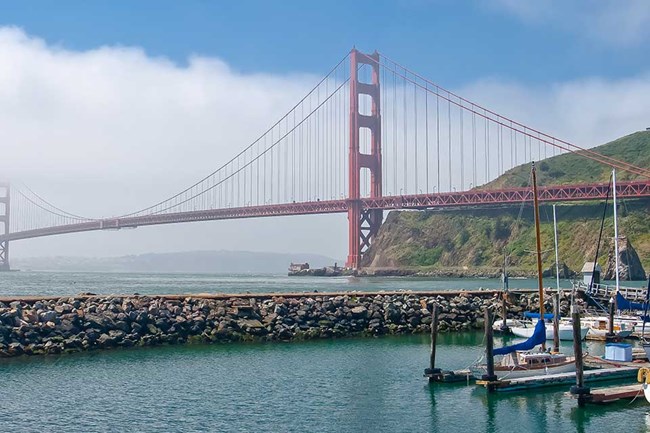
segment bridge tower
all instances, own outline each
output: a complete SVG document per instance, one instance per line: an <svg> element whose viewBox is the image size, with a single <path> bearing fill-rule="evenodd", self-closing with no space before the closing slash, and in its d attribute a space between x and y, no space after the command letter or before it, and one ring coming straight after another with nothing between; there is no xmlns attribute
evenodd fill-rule
<svg viewBox="0 0 650 433"><path fill-rule="evenodd" d="M382 197L381 123L380 104L379 57L378 52L368 55L353 49L350 55L351 64L350 71L349 163L348 221L349 225L349 251L346 266L354 269L359 268L362 256L367 250L378 231L383 219L383 211L376 209L363 209L361 201L361 169L367 169L370 173L370 198ZM360 128L367 128L370 132L370 154L361 153L360 146ZM365 64L372 69L371 83L359 82L359 67ZM360 106L359 101L360 96L367 96L371 98L371 110L370 114L364 114L359 111Z"/></svg>
<svg viewBox="0 0 650 433"><path fill-rule="evenodd" d="M0 227L0 233L8 236L10 228L9 226L10 220L10 185L7 181L3 183L0 183L0 223L5 227ZM9 261L9 241L3 240L5 241L0 241L0 271L6 271L10 270Z"/></svg>

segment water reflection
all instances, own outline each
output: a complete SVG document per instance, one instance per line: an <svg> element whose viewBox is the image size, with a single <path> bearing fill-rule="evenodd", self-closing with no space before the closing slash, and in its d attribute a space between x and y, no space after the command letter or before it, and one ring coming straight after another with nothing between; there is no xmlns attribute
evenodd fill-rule
<svg viewBox="0 0 650 433"><path fill-rule="evenodd" d="M574 424L576 428L576 433L585 433L586 431L587 411L591 408L583 408L575 407L571 409L570 418Z"/></svg>

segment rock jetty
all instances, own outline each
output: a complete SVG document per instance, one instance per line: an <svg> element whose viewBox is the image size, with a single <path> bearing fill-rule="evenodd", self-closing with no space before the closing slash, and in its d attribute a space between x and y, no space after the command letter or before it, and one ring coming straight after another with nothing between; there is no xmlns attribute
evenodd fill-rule
<svg viewBox="0 0 650 433"><path fill-rule="evenodd" d="M210 297L206 296L105 296L90 296L37 300L31 299L0 303L0 358L23 355L54 354L108 348L170 344L248 341L284 341L342 337L354 335L375 336L390 334L424 333L430 330L432 304L437 302L441 310L439 331L460 331L484 327L483 310L488 307L498 310L501 302L497 293L485 291L428 295L411 292L384 294L355 293L331 295L316 293L307 295ZM537 295L520 295L509 305L509 316L517 315L525 309L537 308ZM562 303L563 311L569 308L565 299Z"/></svg>

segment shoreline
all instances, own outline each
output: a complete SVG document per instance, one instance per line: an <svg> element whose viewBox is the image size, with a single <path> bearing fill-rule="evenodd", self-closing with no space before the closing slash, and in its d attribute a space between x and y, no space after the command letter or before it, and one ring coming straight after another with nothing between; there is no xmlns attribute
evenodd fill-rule
<svg viewBox="0 0 650 433"><path fill-rule="evenodd" d="M33 297L0 301L0 358L28 355L56 354L124 347L198 343L223 343L247 341L295 341L313 339L429 333L433 303L440 305L439 329L442 333L484 328L483 312L486 307L499 311L501 291L493 290L424 292L358 292L262 294L219 294L140 296L129 295L113 296L85 295L53 298ZM526 309L535 309L537 295L533 292L510 292L509 317L516 317ZM568 298L562 300L562 310L568 311Z"/></svg>
<svg viewBox="0 0 650 433"><path fill-rule="evenodd" d="M437 278L500 279L502 276L502 268L424 268L396 267L374 268L368 267L357 270L342 268L325 267L323 268L312 268L288 272L288 277L338 277L343 276L366 277L414 277ZM508 276L511 278L537 278L537 274L536 270L518 269L508 269ZM560 275L564 279L569 279L574 278L579 274L574 271L568 270ZM553 269L548 269L543 272L543 278L554 277L555 273Z"/></svg>

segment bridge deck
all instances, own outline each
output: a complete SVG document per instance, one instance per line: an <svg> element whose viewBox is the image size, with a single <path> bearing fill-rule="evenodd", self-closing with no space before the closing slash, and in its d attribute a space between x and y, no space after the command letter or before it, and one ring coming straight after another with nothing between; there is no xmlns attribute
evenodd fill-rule
<svg viewBox="0 0 650 433"><path fill-rule="evenodd" d="M203 221L281 216L338 213L347 212L352 202L345 199L335 200L263 205L192 211L90 220L77 223L29 230L0 235L0 242L79 232L133 228L141 226ZM532 200L532 191L528 188L511 188L500 190L484 190L476 189L468 191L392 196L360 199L362 208L387 210L406 209L446 209L501 205L515 205ZM602 200L608 195L609 187L606 183L594 185L569 185L539 187L539 199L543 202ZM641 198L650 197L650 180L645 181L622 182L617 185L618 198Z"/></svg>

